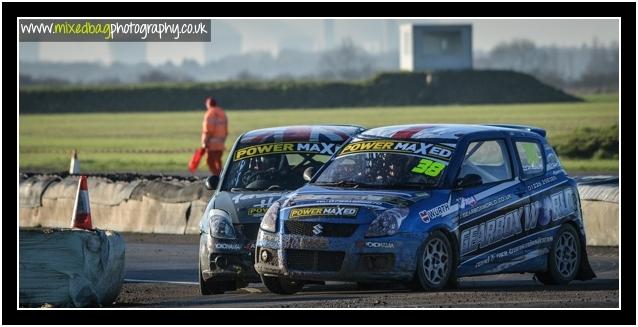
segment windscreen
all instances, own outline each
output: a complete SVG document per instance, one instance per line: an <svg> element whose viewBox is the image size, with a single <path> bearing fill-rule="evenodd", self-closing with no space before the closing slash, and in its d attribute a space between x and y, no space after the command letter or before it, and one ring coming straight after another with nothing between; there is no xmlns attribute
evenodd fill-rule
<svg viewBox="0 0 638 327"><path fill-rule="evenodd" d="M423 142L388 140L356 140L343 147L314 182L319 185L328 185L363 188L367 187L378 188L431 188L438 184L445 172L454 149L451 145L433 144Z"/></svg>
<svg viewBox="0 0 638 327"><path fill-rule="evenodd" d="M337 148L338 144L314 143L289 143L275 143L245 146L237 148L232 155L230 164L225 175L222 190L229 191L259 191L294 190L303 186L306 182L303 177L304 171L311 166L317 171L331 156Z"/></svg>

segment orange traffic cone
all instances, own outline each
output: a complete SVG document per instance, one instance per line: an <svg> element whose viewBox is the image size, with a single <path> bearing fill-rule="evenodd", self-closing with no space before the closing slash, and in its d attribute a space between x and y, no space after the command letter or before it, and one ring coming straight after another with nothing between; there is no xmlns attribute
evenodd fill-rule
<svg viewBox="0 0 638 327"><path fill-rule="evenodd" d="M79 182L78 189L76 195L76 201L74 207L71 225L72 228L92 229L92 223L91 219L89 198L87 182L87 176L81 176Z"/></svg>

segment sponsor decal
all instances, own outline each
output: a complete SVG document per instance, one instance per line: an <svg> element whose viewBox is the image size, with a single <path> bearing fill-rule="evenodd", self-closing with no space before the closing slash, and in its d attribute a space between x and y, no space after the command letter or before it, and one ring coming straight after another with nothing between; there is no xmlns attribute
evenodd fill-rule
<svg viewBox="0 0 638 327"><path fill-rule="evenodd" d="M384 208L380 202L367 201L353 200L316 200L315 203L322 204L343 205L359 205L373 207Z"/></svg>
<svg viewBox="0 0 638 327"><path fill-rule="evenodd" d="M559 170L563 170L558 159L555 152L552 147L547 144L543 147L545 148L547 165L547 171L548 171L560 168ZM556 174L556 172L553 173Z"/></svg>
<svg viewBox="0 0 638 327"><path fill-rule="evenodd" d="M312 217L350 217L348 218L356 217L359 209L358 207L345 207L335 206L333 207L309 207L293 208L290 212L289 219L305 218Z"/></svg>
<svg viewBox="0 0 638 327"><path fill-rule="evenodd" d="M265 232L261 231L261 239L262 239L269 242L278 242L279 240L280 239L276 236L272 234Z"/></svg>
<svg viewBox="0 0 638 327"><path fill-rule="evenodd" d="M350 143L343 147L339 153L338 156L364 152L391 152L411 154L441 159L447 161L451 158L453 148L439 144L431 144L420 142L403 141L393 140L368 140L364 141L359 141Z"/></svg>
<svg viewBox="0 0 638 327"><path fill-rule="evenodd" d="M272 205L274 198L271 197L266 200L267 199L262 199L259 204L257 204L253 207L258 208L268 208Z"/></svg>
<svg viewBox="0 0 638 327"><path fill-rule="evenodd" d="M557 192L553 193L543 199L530 203L499 216L464 230L461 233L461 255L469 253L496 243L500 241L508 239L525 231L533 230L538 226L544 226L550 223L550 221L557 221L573 213L578 211L578 203L572 188L567 188Z"/></svg>
<svg viewBox="0 0 638 327"><path fill-rule="evenodd" d="M348 194L342 194L335 193L331 194L303 194L294 197L294 201L299 202L303 201L322 202L320 201L326 202L359 203L379 206L385 203L400 206L408 206L414 203L417 198L413 200L398 196L382 195L374 195L368 194L364 195ZM404 195L409 196L409 193Z"/></svg>
<svg viewBox="0 0 638 327"><path fill-rule="evenodd" d="M427 159L421 159L417 165L413 168L411 170L412 173L421 174L428 176L435 177L439 175L446 166L445 164Z"/></svg>
<svg viewBox="0 0 638 327"><path fill-rule="evenodd" d="M235 151L233 159L235 161L257 156L269 154L296 153L306 153L319 154L332 155L339 149L340 145L335 143L315 142L295 143L297 142L283 142L281 143L272 143L255 145L241 148Z"/></svg>
<svg viewBox="0 0 638 327"><path fill-rule="evenodd" d="M215 245L215 249L232 250L237 250L241 249L241 245L237 243L216 243Z"/></svg>
<svg viewBox="0 0 638 327"><path fill-rule="evenodd" d="M540 167L532 165L522 165L522 168L525 173L533 174L537 172L542 172L542 167Z"/></svg>
<svg viewBox="0 0 638 327"><path fill-rule="evenodd" d="M265 208L255 207L251 207L253 208L248 208L247 213L250 216L263 216L267 212L268 208L264 207Z"/></svg>
<svg viewBox="0 0 638 327"><path fill-rule="evenodd" d="M255 199L262 198L270 198L268 199L263 199L260 204L259 204L254 207L269 207L272 203L275 198L281 197L281 193L263 193L261 194L239 194L232 197L233 203L237 204L242 201Z"/></svg>
<svg viewBox="0 0 638 327"><path fill-rule="evenodd" d="M465 230L461 234L461 253L464 254L509 238L515 235L519 234L523 231L520 216L523 212L522 208L511 211L503 215L497 217Z"/></svg>
<svg viewBox="0 0 638 327"><path fill-rule="evenodd" d="M247 214L250 216L260 217L264 215L267 211L269 207L273 204L274 197L270 197L267 199L263 199L258 203L247 209Z"/></svg>
<svg viewBox="0 0 638 327"><path fill-rule="evenodd" d="M540 209L538 213L536 221L538 225L542 226L546 226L547 225L551 222L552 212L552 204L550 196L545 198L539 201L534 202L533 204L537 204L537 205Z"/></svg>
<svg viewBox="0 0 638 327"><path fill-rule="evenodd" d="M467 201L465 203L465 207L469 206L473 207L467 211L461 212L460 215L461 219L480 212L494 206L502 203L512 198L511 194L506 195L500 196L490 201L475 207L476 204L478 203L475 196L470 197L475 200L469 200L469 205ZM459 202L460 209L464 209L464 206ZM464 201L470 198L466 198L464 199L459 199L459 201Z"/></svg>
<svg viewBox="0 0 638 327"><path fill-rule="evenodd" d="M553 153L551 153L547 155L547 169L548 171L551 170L558 168L560 168L560 164L557 159Z"/></svg>
<svg viewBox="0 0 638 327"><path fill-rule="evenodd" d="M476 198L472 195L472 196L466 198L460 197L458 200L460 209L464 209L467 207L465 206L474 207L477 203L477 202Z"/></svg>
<svg viewBox="0 0 638 327"><path fill-rule="evenodd" d="M420 217L424 223L428 223L430 222L430 218L428 212L424 210L424 211L419 212Z"/></svg>
<svg viewBox="0 0 638 327"><path fill-rule="evenodd" d="M549 183L556 181L558 178L555 176L552 176L544 178L542 180L533 183L528 186L528 191L531 191L539 188Z"/></svg>
<svg viewBox="0 0 638 327"><path fill-rule="evenodd" d="M428 210L426 210L419 212L420 217L424 223L428 223L432 220L436 218L441 217L449 213L450 209L450 205L447 203L443 203L443 204Z"/></svg>
<svg viewBox="0 0 638 327"><path fill-rule="evenodd" d="M365 242L365 246L369 248L386 248L390 249L395 248L395 244L391 242L377 242L367 241L369 242Z"/></svg>
<svg viewBox="0 0 638 327"><path fill-rule="evenodd" d="M502 262L507 260L510 256L516 255L520 252L531 247L535 247L542 244L551 243L553 240L553 236L547 236L531 240L522 244L497 253L490 254L485 258L479 261L475 264L475 268L479 268L485 264Z"/></svg>
<svg viewBox="0 0 638 327"><path fill-rule="evenodd" d="M277 249L280 245L280 239L276 234L272 234L264 231L260 229L254 246L265 247L272 249Z"/></svg>

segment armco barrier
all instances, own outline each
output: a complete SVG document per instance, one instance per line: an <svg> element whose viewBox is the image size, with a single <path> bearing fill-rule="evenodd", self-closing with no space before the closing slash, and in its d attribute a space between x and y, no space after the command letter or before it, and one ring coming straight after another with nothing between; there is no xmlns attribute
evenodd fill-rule
<svg viewBox="0 0 638 327"><path fill-rule="evenodd" d="M193 181L137 180L124 182L112 181L106 178L90 177L89 182L89 194L91 205L93 224L96 228L127 232L178 234L197 234L199 230L199 223L208 201L212 195L212 191L206 190L202 180ZM20 182L20 227L44 226L49 227L68 227L73 209L77 178L72 176L63 179L55 176L35 175ZM619 196L618 177L579 177L579 189L588 245L617 246L619 231Z"/></svg>
<svg viewBox="0 0 638 327"><path fill-rule="evenodd" d="M113 304L119 294L124 279L125 247L124 239L117 233L109 231L90 231L79 229L21 229L19 233L19 300L20 306L30 307L48 304L57 307L93 307Z"/></svg>

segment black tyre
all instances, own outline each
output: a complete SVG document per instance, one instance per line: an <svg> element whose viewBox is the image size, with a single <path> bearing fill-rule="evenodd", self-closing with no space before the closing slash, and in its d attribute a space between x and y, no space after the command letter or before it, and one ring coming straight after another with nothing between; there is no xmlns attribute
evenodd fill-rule
<svg viewBox="0 0 638 327"><path fill-rule="evenodd" d="M228 289L228 282L224 283L217 283L213 281L207 281L203 279L202 271L201 266L201 262L198 269L199 275L199 279L200 293L201 295L222 294Z"/></svg>
<svg viewBox="0 0 638 327"><path fill-rule="evenodd" d="M260 275L261 279L263 283L270 292L278 294L287 295L295 294L302 289L304 285L303 282L277 277L273 277Z"/></svg>
<svg viewBox="0 0 638 327"><path fill-rule="evenodd" d="M420 248L418 252L417 270L415 280L411 284L411 288L417 290L440 290L446 287L455 275L453 269L455 269L453 248L447 237L442 232L436 231L429 236Z"/></svg>
<svg viewBox="0 0 638 327"><path fill-rule="evenodd" d="M567 284L573 280L579 270L582 250L579 236L575 228L569 224L564 224L558 231L550 249L548 261L548 270L545 272L538 272L535 274L537 279L544 284L549 285L563 285Z"/></svg>

